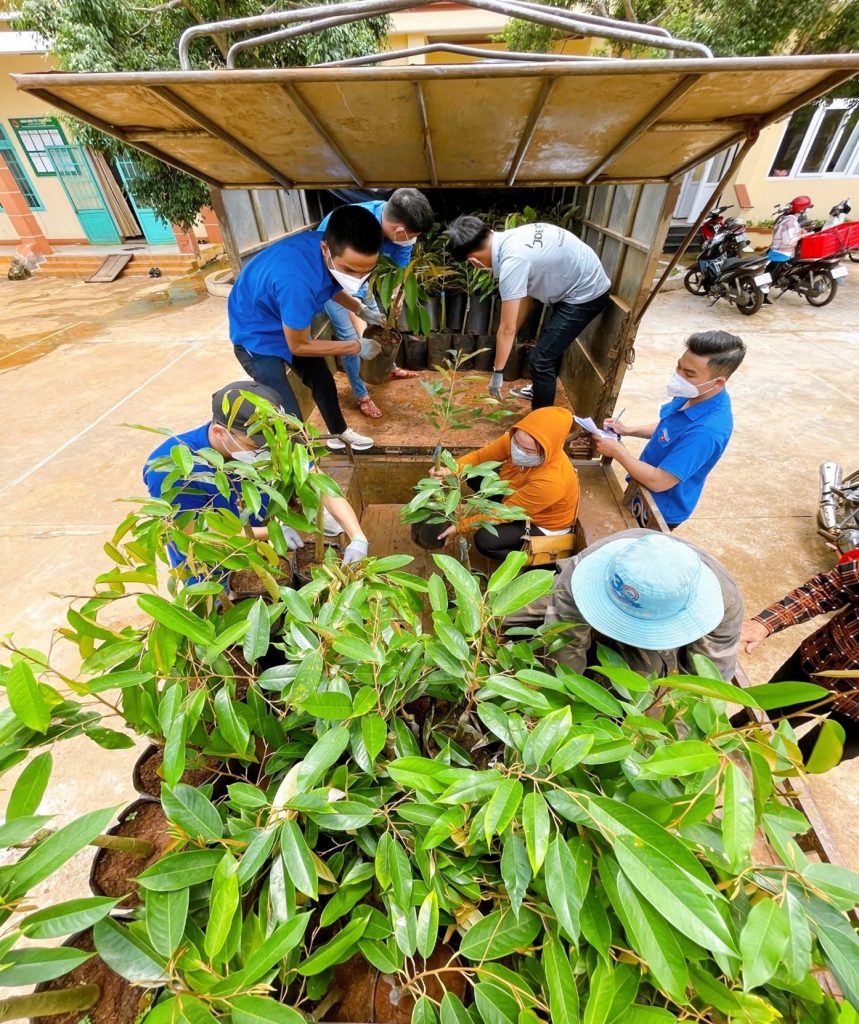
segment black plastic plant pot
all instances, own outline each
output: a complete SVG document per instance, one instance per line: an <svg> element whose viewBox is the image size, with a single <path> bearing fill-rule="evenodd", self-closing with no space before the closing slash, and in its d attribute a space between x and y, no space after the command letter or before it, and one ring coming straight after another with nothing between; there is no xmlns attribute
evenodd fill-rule
<svg viewBox="0 0 859 1024"><path fill-rule="evenodd" d="M429 321L429 328L430 332L438 331L440 326L440 297L435 295L427 298L424 305Z"/></svg>
<svg viewBox="0 0 859 1024"><path fill-rule="evenodd" d="M476 339L474 335L465 333L454 336L454 347L459 354L468 355L475 351L476 343ZM470 360L466 366L470 369L473 365L473 360Z"/></svg>
<svg viewBox="0 0 859 1024"><path fill-rule="evenodd" d="M477 335L486 334L489 330L491 307L491 296L472 297L465 323L465 331Z"/></svg>
<svg viewBox="0 0 859 1024"><path fill-rule="evenodd" d="M448 357L448 352L453 346L453 337L449 334L445 332L438 332L429 335L427 339L427 365L429 369L434 369L436 366L443 365Z"/></svg>
<svg viewBox="0 0 859 1024"><path fill-rule="evenodd" d="M495 336L484 334L476 337L474 351L477 353L474 358L469 364L472 368L478 371L491 372L494 368L495 349L496 341Z"/></svg>
<svg viewBox="0 0 859 1024"><path fill-rule="evenodd" d="M530 312L517 335L519 340L525 342L533 342L537 340L541 318L543 314L543 303L534 301Z"/></svg>
<svg viewBox="0 0 859 1024"><path fill-rule="evenodd" d="M157 999L162 989L143 989L133 985L112 971L97 954L59 978L37 984L31 998L29 1013L36 1014L29 1017L30 1024L77 1024L85 1020L98 1024L132 1024L145 1015L148 1009ZM89 953L96 952L91 928L69 936L61 945ZM63 993L68 1005L63 1009L52 1008L50 1015L42 1014L40 1009L34 1009L41 996ZM87 1006L81 1005L92 1000L92 992L87 999L86 987L95 985L101 990L97 998ZM118 923L129 918L113 917Z"/></svg>
<svg viewBox="0 0 859 1024"><path fill-rule="evenodd" d="M428 343L426 338L407 335L403 338L402 349L403 361L406 369L417 371L427 369Z"/></svg>
<svg viewBox="0 0 859 1024"><path fill-rule="evenodd" d="M439 535L445 530L445 524L423 522L411 524L410 530L412 542L424 550L439 550L444 547L444 542L438 539Z"/></svg>
<svg viewBox="0 0 859 1024"><path fill-rule="evenodd" d="M295 584L296 588L303 586L312 581L312 576L310 570L313 564L317 564L314 560L309 563L300 565L296 562L295 573ZM342 547L338 544L333 544L327 541L325 541L325 548L333 548L339 558L342 552ZM315 546L315 542L313 537L303 550L313 554Z"/></svg>
<svg viewBox="0 0 859 1024"><path fill-rule="evenodd" d="M445 297L446 299L446 321L445 326L448 331L455 333L462 332L467 298L466 292L447 292Z"/></svg>
<svg viewBox="0 0 859 1024"><path fill-rule="evenodd" d="M122 894L106 892L98 879L100 871L107 858L112 855L122 854L122 851L104 848L98 848L92 862L89 877L89 886L92 893L97 896L107 896L114 897ZM119 813L117 824L105 833L108 836L118 836L122 827L132 814L136 814L144 807L156 806L160 808L160 801L148 795L141 795L138 799L129 804ZM118 906L124 910L129 910L141 903L135 895L122 901ZM146 857L139 857L141 873L147 864ZM133 884L128 887L133 890Z"/></svg>
<svg viewBox="0 0 859 1024"><path fill-rule="evenodd" d="M364 333L364 337L376 340L381 343L381 351L374 359L361 359L360 369L361 377L366 383L377 385L385 383L393 370L400 347L401 339L400 332L394 328L390 330L388 339L382 340L382 329L372 324Z"/></svg>
<svg viewBox="0 0 859 1024"><path fill-rule="evenodd" d="M515 339L502 375L505 382L512 382L520 379L520 370L522 347L519 341Z"/></svg>
<svg viewBox="0 0 859 1024"><path fill-rule="evenodd" d="M528 380L532 380L531 371L531 358L535 348L535 344L522 344L520 348L520 363L519 372L522 379Z"/></svg>

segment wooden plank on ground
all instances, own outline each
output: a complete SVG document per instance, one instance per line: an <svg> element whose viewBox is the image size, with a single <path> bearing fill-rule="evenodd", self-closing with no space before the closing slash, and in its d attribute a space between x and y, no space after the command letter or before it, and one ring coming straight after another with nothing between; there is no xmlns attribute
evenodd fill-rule
<svg viewBox="0 0 859 1024"><path fill-rule="evenodd" d="M86 279L85 283L102 283L111 282L118 277L133 258L133 254L124 253L108 256L102 263L93 275Z"/></svg>

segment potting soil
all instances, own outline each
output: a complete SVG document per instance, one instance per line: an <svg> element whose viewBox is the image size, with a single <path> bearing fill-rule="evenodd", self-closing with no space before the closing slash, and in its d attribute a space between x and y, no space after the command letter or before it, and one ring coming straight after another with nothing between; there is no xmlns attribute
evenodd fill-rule
<svg viewBox="0 0 859 1024"><path fill-rule="evenodd" d="M153 802L145 802L138 805L130 817L123 821L113 834L125 837L146 840L153 843L155 850L150 857L144 858L122 851L105 849L101 852L94 879L96 884L106 896L118 897L128 894L118 905L122 908L138 907L141 902L134 879L148 867L159 859L172 840L167 831L167 821L160 804Z"/></svg>

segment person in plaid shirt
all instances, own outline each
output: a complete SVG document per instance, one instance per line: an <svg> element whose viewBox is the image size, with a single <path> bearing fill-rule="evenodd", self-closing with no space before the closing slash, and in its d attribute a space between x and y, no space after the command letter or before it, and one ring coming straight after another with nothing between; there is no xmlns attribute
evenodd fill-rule
<svg viewBox="0 0 859 1024"><path fill-rule="evenodd" d="M787 718L795 727L813 716L825 714L842 725L846 734L843 761L859 755L859 679L829 679L813 673L830 670L859 670L859 549L846 553L832 570L818 574L743 624L741 643L746 653L751 654L768 636L823 613L837 613L803 641L769 682L792 681L809 681L844 694L829 704L811 710L811 705L798 705L769 711L770 719ZM800 740L799 746L805 758L810 754L820 730L820 722Z"/></svg>

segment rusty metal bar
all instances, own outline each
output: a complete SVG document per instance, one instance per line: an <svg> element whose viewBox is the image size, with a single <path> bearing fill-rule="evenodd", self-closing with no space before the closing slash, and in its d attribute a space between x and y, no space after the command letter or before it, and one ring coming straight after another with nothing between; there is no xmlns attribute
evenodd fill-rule
<svg viewBox="0 0 859 1024"><path fill-rule="evenodd" d="M338 157L356 184L364 188L365 180L354 167L339 145L307 103L294 84L284 84L282 87L304 117L320 137Z"/></svg>
<svg viewBox="0 0 859 1024"><path fill-rule="evenodd" d="M414 81L413 85L415 93L418 116L423 142L423 150L429 178L432 187L438 187L438 178L432 142L432 138L426 108L426 104L422 84Z"/></svg>
<svg viewBox="0 0 859 1024"><path fill-rule="evenodd" d="M620 242L624 245L645 253L649 253L650 247L630 236L626 235L590 220L582 220L581 223L601 234L609 237Z"/></svg>
<svg viewBox="0 0 859 1024"><path fill-rule="evenodd" d="M453 53L483 59L490 63L518 62L522 63L577 62L594 59L583 55L533 53L516 51L496 51L459 44L439 42L392 51L326 62L313 67L354 67L384 63L393 60L400 60L413 56L438 52ZM603 58L615 61L621 58Z"/></svg>
<svg viewBox="0 0 859 1024"><path fill-rule="evenodd" d="M180 160L165 154L154 147L139 141L132 142L123 131L95 116L85 112L71 103L54 95L46 90L39 88L34 88L27 91L47 104L55 107L127 145L131 146L164 163L191 176L195 177L216 188L222 187L222 183L197 169L191 167Z"/></svg>
<svg viewBox="0 0 859 1024"><path fill-rule="evenodd" d="M292 188L294 183L247 146L174 93L169 88L161 86L151 86L149 90L169 107L179 112L215 137L219 139L252 164L260 169L285 188Z"/></svg>
<svg viewBox="0 0 859 1024"><path fill-rule="evenodd" d="M566 16L573 20L599 26L622 24L627 30L637 32L641 34L658 35L671 39L671 33L666 29L653 25L631 22L620 19L615 19L584 13L577 10L572 12L565 9L556 9L556 13L562 16ZM545 5L533 3L528 0L518 0L519 6L539 11L543 10Z"/></svg>
<svg viewBox="0 0 859 1024"><path fill-rule="evenodd" d="M530 113L511 164L506 183L508 187L512 187L530 144L532 140L538 124L557 79L547 79L543 81L535 103Z"/></svg>
<svg viewBox="0 0 859 1024"><path fill-rule="evenodd" d="M703 76L699 74L685 75L677 85L673 87L623 139L603 158L598 162L585 178L586 184L592 184L599 174L632 145L668 110L673 106L695 86Z"/></svg>
<svg viewBox="0 0 859 1024"><path fill-rule="evenodd" d="M722 131L743 127L747 124L754 123L754 119L746 117L742 118L726 118L703 122L692 121L686 122L662 122L652 125L650 131L654 133L681 132L699 132Z"/></svg>
<svg viewBox="0 0 859 1024"><path fill-rule="evenodd" d="M708 200L680 245L678 251L673 254L667 266L653 287L634 319L634 326L638 325L666 281L688 248L707 216L711 206ZM750 131L722 176L712 194L716 196L720 195L727 183L758 138L758 131ZM709 158L709 156L701 156L694 163L701 162ZM680 172L672 179L679 183Z"/></svg>

